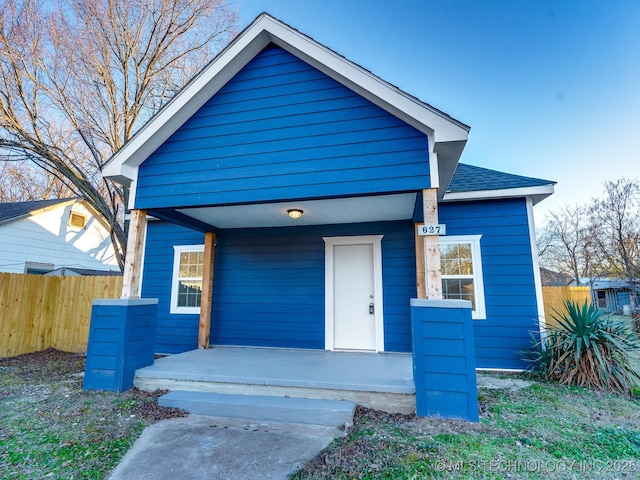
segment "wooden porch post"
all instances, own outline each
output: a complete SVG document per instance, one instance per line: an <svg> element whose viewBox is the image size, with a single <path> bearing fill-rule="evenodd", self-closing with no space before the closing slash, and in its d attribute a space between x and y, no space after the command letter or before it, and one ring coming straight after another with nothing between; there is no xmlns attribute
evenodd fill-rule
<svg viewBox="0 0 640 480"><path fill-rule="evenodd" d="M419 224L415 223L415 239L416 261L416 276L417 298L422 299L427 299L426 293L425 270L425 246L424 237L418 235Z"/></svg>
<svg viewBox="0 0 640 480"><path fill-rule="evenodd" d="M435 235L419 237L416 225L416 265L417 287L418 298L438 299L442 299L441 266L440 259L439 236ZM437 188L423 189L423 202L424 224L438 224L439 220L438 217Z"/></svg>
<svg viewBox="0 0 640 480"><path fill-rule="evenodd" d="M124 269L121 298L140 298L140 293L141 271L143 260L143 252L147 219L146 218L146 210L132 210L130 216L130 220Z"/></svg>
<svg viewBox="0 0 640 480"><path fill-rule="evenodd" d="M200 313L199 321L198 344L198 348L208 348L209 344L212 306L212 294L214 270L215 241L216 237L214 233L209 232L205 233L204 252L204 263L202 285Z"/></svg>

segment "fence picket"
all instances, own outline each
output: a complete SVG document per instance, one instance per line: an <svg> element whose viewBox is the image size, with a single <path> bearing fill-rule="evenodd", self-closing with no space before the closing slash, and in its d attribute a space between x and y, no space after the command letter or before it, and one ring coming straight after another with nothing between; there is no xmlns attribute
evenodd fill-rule
<svg viewBox="0 0 640 480"><path fill-rule="evenodd" d="M10 357L42 350L51 347L70 352L86 352L90 320L92 299L97 298L118 298L122 284L122 278L117 276L83 277L48 277L33 275L0 273L0 357Z"/></svg>
<svg viewBox="0 0 640 480"><path fill-rule="evenodd" d="M580 287L542 286L543 293L545 316L545 322L547 327L553 327L558 324L553 317L557 315L555 311L562 313L564 309L565 302L568 300L582 304L586 301L591 302L591 295L589 287Z"/></svg>

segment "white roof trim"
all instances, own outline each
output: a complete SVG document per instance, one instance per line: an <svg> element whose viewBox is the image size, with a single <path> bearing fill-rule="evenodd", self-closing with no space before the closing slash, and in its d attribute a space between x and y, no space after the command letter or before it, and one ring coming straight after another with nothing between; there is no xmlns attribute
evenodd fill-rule
<svg viewBox="0 0 640 480"><path fill-rule="evenodd" d="M137 168L203 105L268 44L272 42L326 74L422 132L433 138L435 142L466 141L468 137L469 127L411 96L303 34L267 14L263 13L248 27L170 101L117 152L103 168L103 176L125 184L137 178Z"/></svg>
<svg viewBox="0 0 640 480"><path fill-rule="evenodd" d="M554 193L554 184L546 184L548 185L495 190L489 190L462 192L446 192L442 200L444 202L463 201L483 199L500 199L505 198L528 197L532 199L535 204Z"/></svg>

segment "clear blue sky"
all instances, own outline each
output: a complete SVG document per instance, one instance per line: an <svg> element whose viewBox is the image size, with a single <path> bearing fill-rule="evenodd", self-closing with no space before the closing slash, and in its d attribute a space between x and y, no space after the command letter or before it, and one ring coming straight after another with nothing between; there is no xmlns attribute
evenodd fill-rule
<svg viewBox="0 0 640 480"><path fill-rule="evenodd" d="M603 181L626 177L640 179L640 0L583 0L579 1L523 0L239 0L240 27L244 27L262 12L266 11L409 93L471 126L470 138L462 158L462 162L512 173L558 181L556 193L535 207L537 225L542 224L547 212L566 204L584 203L601 194Z"/></svg>

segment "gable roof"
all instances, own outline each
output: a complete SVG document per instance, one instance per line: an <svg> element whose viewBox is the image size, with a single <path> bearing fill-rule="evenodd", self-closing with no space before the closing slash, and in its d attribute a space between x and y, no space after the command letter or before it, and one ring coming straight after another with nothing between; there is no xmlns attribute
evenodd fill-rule
<svg viewBox="0 0 640 480"><path fill-rule="evenodd" d="M444 195L444 200L467 200L483 198L532 197L534 205L554 192L555 181L547 180L511 174L466 164L459 163Z"/></svg>
<svg viewBox="0 0 640 480"><path fill-rule="evenodd" d="M40 210L63 204L74 202L78 200L77 198L70 198L66 199L56 199L22 202L0 203L0 224L8 223L30 215Z"/></svg>
<svg viewBox="0 0 640 480"><path fill-rule="evenodd" d="M103 167L103 176L127 185L136 180L138 168L149 156L267 45L272 43L280 47L427 135L429 139L431 177L433 187L440 187L442 194L450 179L468 138L469 127L376 76L372 73L266 13L262 13L127 142ZM135 195L130 196L132 203Z"/></svg>

